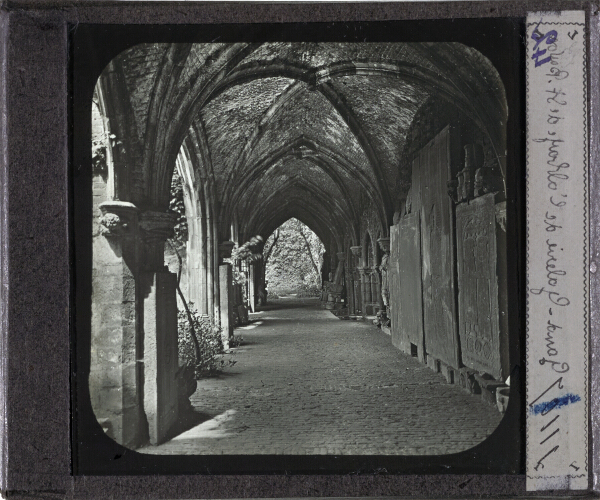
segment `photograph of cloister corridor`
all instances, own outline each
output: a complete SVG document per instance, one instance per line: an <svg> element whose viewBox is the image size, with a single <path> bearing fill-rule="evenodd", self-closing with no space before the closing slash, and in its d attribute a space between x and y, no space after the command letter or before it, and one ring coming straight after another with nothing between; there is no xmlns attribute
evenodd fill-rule
<svg viewBox="0 0 600 500"><path fill-rule="evenodd" d="M506 233L506 125L509 111L501 78L492 63L478 51L460 43L158 43L137 45L114 57L97 81L92 104L93 214L91 346L89 388L93 411L104 432L117 443L145 454L184 455L442 455L464 451L484 441L498 426L507 407L510 391Z"/></svg>

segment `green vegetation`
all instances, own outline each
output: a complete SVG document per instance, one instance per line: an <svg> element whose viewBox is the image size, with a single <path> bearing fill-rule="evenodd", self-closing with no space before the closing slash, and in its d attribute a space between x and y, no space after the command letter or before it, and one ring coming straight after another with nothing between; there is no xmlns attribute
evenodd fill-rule
<svg viewBox="0 0 600 500"><path fill-rule="evenodd" d="M302 296L318 296L321 286L321 276L320 271L323 261L324 247L318 236L299 220L292 218L280 226L267 240L263 254L266 267L266 273L265 277L268 282L269 296L284 295L288 293L296 293Z"/></svg>
<svg viewBox="0 0 600 500"><path fill-rule="evenodd" d="M188 303L189 311L178 311L178 344L180 364L194 367L196 379L217 374L227 367L233 366L235 362L225 350L223 345L220 328L216 327L214 323L207 318L199 316L192 303Z"/></svg>
<svg viewBox="0 0 600 500"><path fill-rule="evenodd" d="M174 228L174 237L173 239L176 244L178 249L184 248L188 238L188 230L184 202L183 184L181 176L178 173L176 168L173 174L170 192L170 197L169 210L173 212L177 213L177 219Z"/></svg>

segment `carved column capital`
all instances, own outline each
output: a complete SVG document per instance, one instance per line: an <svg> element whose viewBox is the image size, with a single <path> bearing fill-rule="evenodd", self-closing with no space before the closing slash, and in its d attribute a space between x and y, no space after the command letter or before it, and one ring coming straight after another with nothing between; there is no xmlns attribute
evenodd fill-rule
<svg viewBox="0 0 600 500"><path fill-rule="evenodd" d="M382 237L377 240L377 241L382 251L387 255L389 255L390 251L390 238L388 237Z"/></svg>
<svg viewBox="0 0 600 500"><path fill-rule="evenodd" d="M232 254L232 250L236 244L232 241L226 241L219 244L219 255L221 259L230 258Z"/></svg>
<svg viewBox="0 0 600 500"><path fill-rule="evenodd" d="M362 253L362 247L360 246L351 246L350 249L353 255L356 257L360 258Z"/></svg>
<svg viewBox="0 0 600 500"><path fill-rule="evenodd" d="M123 237L134 237L137 231L139 212L138 208L133 203L118 201L108 201L100 204L99 208L102 213L100 220L100 234L108 238Z"/></svg>
<svg viewBox="0 0 600 500"><path fill-rule="evenodd" d="M153 211L144 211L139 214L139 226L143 239L148 243L162 243L174 235L174 227L178 216L174 213Z"/></svg>

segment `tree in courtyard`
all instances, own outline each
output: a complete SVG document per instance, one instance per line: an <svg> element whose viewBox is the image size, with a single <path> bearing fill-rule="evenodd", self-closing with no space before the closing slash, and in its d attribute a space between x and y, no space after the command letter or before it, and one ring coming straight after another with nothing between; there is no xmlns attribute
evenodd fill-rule
<svg viewBox="0 0 600 500"><path fill-rule="evenodd" d="M265 280L269 280L269 292L275 295L279 292L285 293L294 291L304 293L313 294L317 293L321 286L321 275L320 270L324 251L324 247L318 236L299 220L292 218L284 223L268 238L263 251L263 262L264 266L261 275L261 286Z"/></svg>

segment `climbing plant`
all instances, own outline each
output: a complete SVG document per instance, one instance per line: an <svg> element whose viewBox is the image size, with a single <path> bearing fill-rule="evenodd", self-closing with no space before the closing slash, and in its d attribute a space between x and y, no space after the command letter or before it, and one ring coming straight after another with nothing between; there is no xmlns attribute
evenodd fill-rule
<svg viewBox="0 0 600 500"><path fill-rule="evenodd" d="M92 171L94 175L101 175L105 180L108 173L107 159L106 150L106 145L103 140L93 140L92 143Z"/></svg>
<svg viewBox="0 0 600 500"><path fill-rule="evenodd" d="M178 335L179 359L181 364L194 367L196 379L217 374L224 369L235 364L235 360L231 359L231 354L225 351L221 335L222 329L218 327L209 318L200 316L194 307L193 303L188 303L189 311L182 310L178 311Z"/></svg>
<svg viewBox="0 0 600 500"><path fill-rule="evenodd" d="M263 241L262 237L258 236L255 236L240 246L237 242L231 250L231 257L223 259L225 262L232 264L232 271L233 285L241 285L242 299L245 304L247 299L245 287L247 279L246 275L240 268L240 264L244 262L252 264L263 258L262 253L259 248Z"/></svg>
<svg viewBox="0 0 600 500"><path fill-rule="evenodd" d="M169 210L176 213L177 217L174 229L174 240L179 248L185 245L188 239L188 228L184 202L183 180L176 169L173 174L171 185L170 194Z"/></svg>
<svg viewBox="0 0 600 500"><path fill-rule="evenodd" d="M200 316L192 302L188 302L180 286L181 274L183 263L181 255L177 249L177 244L172 238L166 241L178 258L179 265L177 275L176 288L183 309L178 308L178 356L180 364L193 367L196 378L213 375L225 368L234 365L235 361L228 357L229 353L225 351L222 339L222 329L216 325L212 319Z"/></svg>

